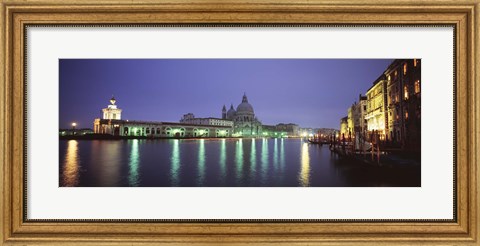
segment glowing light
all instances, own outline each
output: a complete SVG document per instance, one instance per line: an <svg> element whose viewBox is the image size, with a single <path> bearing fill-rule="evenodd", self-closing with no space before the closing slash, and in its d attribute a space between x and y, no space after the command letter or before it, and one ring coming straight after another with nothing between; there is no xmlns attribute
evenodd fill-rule
<svg viewBox="0 0 480 246"><path fill-rule="evenodd" d="M206 161L205 148L205 141L204 139L200 139L199 142L198 161L198 184L199 186L203 186L205 178L206 167L205 166Z"/></svg>
<svg viewBox="0 0 480 246"><path fill-rule="evenodd" d="M172 185L170 186L178 186L179 182L180 164L180 158L179 141L178 139L174 139L173 142L172 155L170 159L171 161L170 176Z"/></svg>
<svg viewBox="0 0 480 246"><path fill-rule="evenodd" d="M268 139L263 138L262 144L261 163L261 175L262 183L266 182L265 181L268 170L268 162L269 158L268 151Z"/></svg>
<svg viewBox="0 0 480 246"><path fill-rule="evenodd" d="M275 138L274 140L274 144L273 159L273 166L276 168L279 163L278 160L279 159L278 156L278 145L277 140L279 139Z"/></svg>
<svg viewBox="0 0 480 246"><path fill-rule="evenodd" d="M220 151L220 169L221 177L222 181L225 181L227 173L226 175L226 140L224 139L221 140Z"/></svg>
<svg viewBox="0 0 480 246"><path fill-rule="evenodd" d="M129 179L129 184L131 187L135 187L139 185L139 174L138 170L139 164L139 158L138 143L138 139L134 139L132 143L132 146L130 154L129 165L129 174L128 181Z"/></svg>
<svg viewBox="0 0 480 246"><path fill-rule="evenodd" d="M252 181L255 177L256 173L256 141L253 137L252 140L251 146L250 161L251 165L250 170L250 174Z"/></svg>
<svg viewBox="0 0 480 246"><path fill-rule="evenodd" d="M75 123L74 121L71 125L73 126L71 127L76 127L77 125L76 121Z"/></svg>
<svg viewBox="0 0 480 246"><path fill-rule="evenodd" d="M79 170L80 170L79 166L80 162L79 157L78 142L75 140L72 140L68 141L67 151L65 159L65 163L62 174L63 186L69 186L67 187L77 186L79 182Z"/></svg>
<svg viewBox="0 0 480 246"><path fill-rule="evenodd" d="M244 163L243 156L243 144L242 139L239 139L236 143L235 161L236 165L236 171L237 181L240 182L241 182L242 175L243 169L243 161Z"/></svg>
<svg viewBox="0 0 480 246"><path fill-rule="evenodd" d="M280 148L280 166L283 171L285 164L285 158L284 143L284 139L281 139Z"/></svg>
<svg viewBox="0 0 480 246"><path fill-rule="evenodd" d="M301 160L301 169L299 175L299 182L302 186L306 187L310 185L309 181L310 177L310 162L308 145L307 143L303 143L302 147Z"/></svg>

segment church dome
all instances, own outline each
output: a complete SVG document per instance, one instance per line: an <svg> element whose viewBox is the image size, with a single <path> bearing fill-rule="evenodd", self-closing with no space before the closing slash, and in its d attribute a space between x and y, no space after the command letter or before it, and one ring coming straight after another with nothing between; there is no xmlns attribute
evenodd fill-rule
<svg viewBox="0 0 480 246"><path fill-rule="evenodd" d="M242 101L242 103L238 105L237 109L237 113L242 114L254 114L254 111L252 105L248 103L248 100L246 95L244 94Z"/></svg>
<svg viewBox="0 0 480 246"><path fill-rule="evenodd" d="M231 105L231 106L227 113L227 118L229 119L233 119L235 116L236 112L234 108L233 109L233 105Z"/></svg>

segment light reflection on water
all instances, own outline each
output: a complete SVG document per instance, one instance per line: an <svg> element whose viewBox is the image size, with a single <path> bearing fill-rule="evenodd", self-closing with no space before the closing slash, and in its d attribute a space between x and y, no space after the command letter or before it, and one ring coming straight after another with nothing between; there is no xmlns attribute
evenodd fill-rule
<svg viewBox="0 0 480 246"><path fill-rule="evenodd" d="M301 157L301 169L299 175L299 179L300 185L305 187L309 186L310 176L310 164L309 147L308 143L304 143L302 144Z"/></svg>
<svg viewBox="0 0 480 246"><path fill-rule="evenodd" d="M220 177L219 177L222 184L224 184L226 180L226 171L227 173L226 166L226 161L227 153L226 144L226 140L224 139L222 139L220 143Z"/></svg>
<svg viewBox="0 0 480 246"><path fill-rule="evenodd" d="M240 183L242 179L243 169L244 164L243 151L243 139L238 139L236 143L235 159L236 167L236 175L237 183Z"/></svg>
<svg viewBox="0 0 480 246"><path fill-rule="evenodd" d="M255 144L256 140L254 139L253 138L251 142L250 159L250 180L254 180L256 176L256 161L257 157L256 152L256 146Z"/></svg>
<svg viewBox="0 0 480 246"><path fill-rule="evenodd" d="M171 141L173 146L172 149L170 162L171 166L170 170L171 186L178 186L179 182L180 160L180 154L179 141L180 140L176 139Z"/></svg>
<svg viewBox="0 0 480 246"><path fill-rule="evenodd" d="M134 139L132 142L129 163L129 177L128 175L129 182L129 186L138 186L139 184L139 174L138 170L139 166L139 160L138 141L140 140Z"/></svg>
<svg viewBox="0 0 480 246"><path fill-rule="evenodd" d="M63 186L77 186L79 181L79 169L80 171L79 164L80 166L79 155L78 142L75 140L69 140L67 143L67 149L65 158L64 162L64 166L62 176Z"/></svg>
<svg viewBox="0 0 480 246"><path fill-rule="evenodd" d="M266 183L268 168L269 162L269 158L268 151L269 153L268 146L268 139L264 138L262 140L262 144L261 163L261 183L264 184Z"/></svg>
<svg viewBox="0 0 480 246"><path fill-rule="evenodd" d="M198 186L202 186L204 185L205 173L206 169L205 165L206 161L205 146L205 141L204 139L200 139L199 142L198 161Z"/></svg>
<svg viewBox="0 0 480 246"><path fill-rule="evenodd" d="M60 186L92 186L104 187L108 186L189 187L292 187L365 186L385 185L381 175L362 172L356 176L352 172L352 166L345 166L342 161L329 151L328 146L311 145L299 139L216 139L180 140L176 139L164 140L98 140L90 141L60 140ZM419 172L412 174L419 176ZM406 179L397 179L401 181Z"/></svg>
<svg viewBox="0 0 480 246"><path fill-rule="evenodd" d="M284 140L282 137L280 147L280 164L282 172L284 171L285 165L285 159Z"/></svg>

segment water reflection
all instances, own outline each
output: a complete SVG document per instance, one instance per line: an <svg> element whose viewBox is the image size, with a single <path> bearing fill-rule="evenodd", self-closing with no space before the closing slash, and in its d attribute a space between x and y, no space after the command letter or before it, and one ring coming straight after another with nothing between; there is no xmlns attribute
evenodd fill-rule
<svg viewBox="0 0 480 246"><path fill-rule="evenodd" d="M170 174L171 181L171 185L174 186L178 186L179 182L180 156L179 141L180 140L176 139L171 141L173 141L172 153L170 159L171 163Z"/></svg>
<svg viewBox="0 0 480 246"><path fill-rule="evenodd" d="M278 150L278 145L277 140L279 139L275 138L274 141L273 159L273 163L274 171L277 171L279 163Z"/></svg>
<svg viewBox="0 0 480 246"><path fill-rule="evenodd" d="M282 174L283 173L285 166L285 155L284 144L284 140L282 137L280 145L280 169L282 170Z"/></svg>
<svg viewBox="0 0 480 246"><path fill-rule="evenodd" d="M292 187L336 187L363 186L367 187L384 185L401 186L420 186L420 166L416 166L386 169L363 164L340 158L330 152L328 146L309 145L300 139L271 139L227 139L181 140L175 139L163 140L124 140L114 141L96 140L90 141L60 140L60 158L59 182L61 186L110 187L138 186L143 187Z"/></svg>
<svg viewBox="0 0 480 246"><path fill-rule="evenodd" d="M250 179L253 180L255 179L256 173L256 141L253 137L252 140L251 144L250 159Z"/></svg>
<svg viewBox="0 0 480 246"><path fill-rule="evenodd" d="M301 156L301 169L299 175L299 181L300 185L305 187L310 185L310 159L308 145L307 143L302 143Z"/></svg>
<svg viewBox="0 0 480 246"><path fill-rule="evenodd" d="M78 142L75 140L69 140L67 144L67 152L65 158L65 164L63 170L63 176L62 174L63 180L63 185L61 186L77 186L79 182L79 166L80 162L79 159Z"/></svg>
<svg viewBox="0 0 480 246"><path fill-rule="evenodd" d="M224 183L226 178L226 157L227 153L226 148L226 140L224 139L221 140L220 149L220 178L222 183Z"/></svg>
<svg viewBox="0 0 480 246"><path fill-rule="evenodd" d="M126 161L122 157L121 152L122 154L122 142L118 141L110 141L105 147L105 149L102 149L103 153L100 160L101 166L101 182L106 186L116 186L120 183L122 178L121 174L121 165Z"/></svg>
<svg viewBox="0 0 480 246"><path fill-rule="evenodd" d="M134 139L132 143L130 155L129 164L129 173L128 178L130 187L131 186L138 186L139 184L139 174L138 170L139 166L139 159L138 143L138 139Z"/></svg>
<svg viewBox="0 0 480 246"><path fill-rule="evenodd" d="M268 162L269 157L268 152L268 139L264 138L263 137L262 144L261 163L261 179L262 183L266 183L268 168L269 160Z"/></svg>
<svg viewBox="0 0 480 246"><path fill-rule="evenodd" d="M206 169L205 165L206 161L205 150L205 141L204 139L200 139L199 142L198 161L198 180L197 184L201 187L204 183Z"/></svg>
<svg viewBox="0 0 480 246"><path fill-rule="evenodd" d="M242 178L243 166L243 143L242 139L239 139L236 143L235 164L236 162L236 173L237 181L240 182Z"/></svg>

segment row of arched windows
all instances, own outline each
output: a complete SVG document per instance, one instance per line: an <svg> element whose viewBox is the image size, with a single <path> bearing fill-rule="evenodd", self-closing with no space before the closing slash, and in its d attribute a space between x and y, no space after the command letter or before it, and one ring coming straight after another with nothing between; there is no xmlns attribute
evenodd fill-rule
<svg viewBox="0 0 480 246"><path fill-rule="evenodd" d="M137 136L158 135L162 135L173 136L178 133L181 137L185 135L185 128L175 129L170 128L172 127L166 127L163 131L161 127L124 127L123 131L123 135L130 136Z"/></svg>

